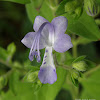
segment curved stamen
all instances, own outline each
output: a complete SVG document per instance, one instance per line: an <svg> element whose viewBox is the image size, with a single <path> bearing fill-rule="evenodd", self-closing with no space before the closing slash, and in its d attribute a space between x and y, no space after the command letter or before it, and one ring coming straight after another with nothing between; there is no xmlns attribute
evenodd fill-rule
<svg viewBox="0 0 100 100"><path fill-rule="evenodd" d="M39 48L39 44L40 34L39 34L37 42L37 53L38 51L37 56L37 62L40 62L41 61Z"/></svg>
<svg viewBox="0 0 100 100"><path fill-rule="evenodd" d="M34 57L33 57L35 53L34 51L36 50L36 39L37 35L36 34L34 39L33 42L29 55L29 58L32 62L33 60Z"/></svg>
<svg viewBox="0 0 100 100"><path fill-rule="evenodd" d="M45 25L48 25L48 28L49 28L49 41L48 41L50 46L54 43L54 29L53 29L53 25L50 23L49 22L46 22L42 24L41 27L39 28L39 30L35 36L34 41L33 41L32 47L31 47L30 54L29 54L29 58L30 60L33 61L34 55L37 56L37 62L40 62L41 59L40 59L40 51L39 51L40 48L39 48L39 41L41 37L40 35L42 35L41 33L44 27L45 27ZM45 39L44 39L45 40ZM37 51L36 50L37 50ZM36 52L35 51L36 51ZM36 53L37 52L37 53Z"/></svg>

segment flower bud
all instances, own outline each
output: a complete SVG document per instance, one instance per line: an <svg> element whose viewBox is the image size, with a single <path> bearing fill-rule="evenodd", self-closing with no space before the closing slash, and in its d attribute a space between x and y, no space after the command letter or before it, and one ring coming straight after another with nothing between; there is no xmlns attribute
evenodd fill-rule
<svg viewBox="0 0 100 100"><path fill-rule="evenodd" d="M36 72L29 72L24 78L25 81L30 82L36 82L38 78L38 71L34 71Z"/></svg>
<svg viewBox="0 0 100 100"><path fill-rule="evenodd" d="M72 64L73 68L74 68L79 71L86 71L87 67L87 63L86 65L85 61L77 61L79 62L75 62Z"/></svg>
<svg viewBox="0 0 100 100"><path fill-rule="evenodd" d="M81 76L80 75L79 71L78 71L74 69L71 71L71 76L76 79L77 79Z"/></svg>
<svg viewBox="0 0 100 100"><path fill-rule="evenodd" d="M75 13L77 18L81 16L83 9L82 11L82 7L78 7L75 9Z"/></svg>
<svg viewBox="0 0 100 100"><path fill-rule="evenodd" d="M73 12L76 8L78 6L78 2L75 0L73 1L69 1L65 6L65 12Z"/></svg>
<svg viewBox="0 0 100 100"><path fill-rule="evenodd" d="M99 11L99 7L96 1L97 0L84 0L84 7L86 11L89 16L93 16L97 15Z"/></svg>

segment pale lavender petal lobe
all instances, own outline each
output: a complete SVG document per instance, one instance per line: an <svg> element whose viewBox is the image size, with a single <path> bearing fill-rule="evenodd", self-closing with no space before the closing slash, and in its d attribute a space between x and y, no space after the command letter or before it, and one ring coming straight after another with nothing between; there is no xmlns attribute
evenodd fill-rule
<svg viewBox="0 0 100 100"><path fill-rule="evenodd" d="M28 33L27 33L23 39L21 41L26 47L31 48L33 42L36 34L35 32L30 32Z"/></svg>
<svg viewBox="0 0 100 100"><path fill-rule="evenodd" d="M64 52L68 50L74 46L72 45L70 36L66 34L59 34L56 38L55 42L53 47L55 51L63 53Z"/></svg>
<svg viewBox="0 0 100 100"><path fill-rule="evenodd" d="M55 29L55 35L56 35L60 34L65 33L66 29L67 29L68 21L66 18L67 17L61 16L57 17L56 17L52 20L51 24L52 23Z"/></svg>
<svg viewBox="0 0 100 100"><path fill-rule="evenodd" d="M53 84L57 79L56 69L52 68L54 67L48 66L46 67L41 67L39 72L38 77L43 84L50 83L48 84Z"/></svg>
<svg viewBox="0 0 100 100"><path fill-rule="evenodd" d="M37 32L42 24L49 21L46 20L46 19L41 16L37 16L35 19L33 27L33 29Z"/></svg>

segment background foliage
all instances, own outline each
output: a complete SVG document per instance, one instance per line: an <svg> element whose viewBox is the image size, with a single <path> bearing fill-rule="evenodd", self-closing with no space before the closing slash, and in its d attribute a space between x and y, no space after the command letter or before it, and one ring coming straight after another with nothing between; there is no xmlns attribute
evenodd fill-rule
<svg viewBox="0 0 100 100"><path fill-rule="evenodd" d="M84 0L0 0L0 56L0 100L64 100L87 99L91 99L100 100L100 77L99 79L100 73L100 52L99 54L100 48L100 13L98 9L97 14L93 16L89 16L86 11L84 5ZM21 40L27 32L32 31L33 31L33 26L34 20L37 15L41 15L49 21L51 21L54 17L59 16L65 16L68 20L68 27L66 33L70 35L72 39L73 47L72 49L64 53L60 53L54 52L55 65L56 65L57 69L57 77L58 77L57 81L53 84L52 85L48 84L42 84L39 80L37 76L42 61L38 64L35 59L32 63L28 58L29 50L20 42ZM69 71L68 66L70 68L74 66L73 63L78 62L83 61L87 64L86 71L82 71L82 72L75 70L73 70ZM79 76L76 78L77 74L73 74L74 71L77 71ZM44 54L44 50L41 50L41 54L42 58ZM97 0L97 6L99 6L100 4L100 0ZM62 63L60 65L56 63L56 59L58 63Z"/></svg>

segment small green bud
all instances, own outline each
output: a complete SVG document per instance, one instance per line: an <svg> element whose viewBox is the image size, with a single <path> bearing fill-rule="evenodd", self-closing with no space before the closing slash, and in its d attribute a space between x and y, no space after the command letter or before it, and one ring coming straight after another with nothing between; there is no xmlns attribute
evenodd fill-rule
<svg viewBox="0 0 100 100"><path fill-rule="evenodd" d="M28 82L32 82L33 83L37 81L38 77L38 71L34 71L36 72L30 72L25 76L24 80Z"/></svg>
<svg viewBox="0 0 100 100"><path fill-rule="evenodd" d="M82 7L77 7L75 10L76 17L80 17L82 13Z"/></svg>
<svg viewBox="0 0 100 100"><path fill-rule="evenodd" d="M37 92L42 86L42 84L38 78L37 81L33 84L34 90L34 92Z"/></svg>
<svg viewBox="0 0 100 100"><path fill-rule="evenodd" d="M2 89L7 83L7 79L5 79L5 78L1 76L0 79L0 89Z"/></svg>
<svg viewBox="0 0 100 100"><path fill-rule="evenodd" d="M76 86L78 86L79 82L78 84L78 79L80 76L80 75L79 71L78 71L74 69L72 69L71 72L71 79L72 83Z"/></svg>
<svg viewBox="0 0 100 100"><path fill-rule="evenodd" d="M87 67L87 63L86 65L85 61L79 61L77 62L76 62L72 64L73 68L74 68L79 71L86 71Z"/></svg>
<svg viewBox="0 0 100 100"><path fill-rule="evenodd" d="M65 12L70 12L71 13L75 10L78 5L78 2L75 0L73 1L69 1L65 6Z"/></svg>
<svg viewBox="0 0 100 100"><path fill-rule="evenodd" d="M97 15L99 11L99 7L96 1L97 0L84 0L84 7L86 11L89 16L93 16Z"/></svg>
<svg viewBox="0 0 100 100"><path fill-rule="evenodd" d="M80 76L80 72L74 69L71 71L71 76L76 79L78 79Z"/></svg>

